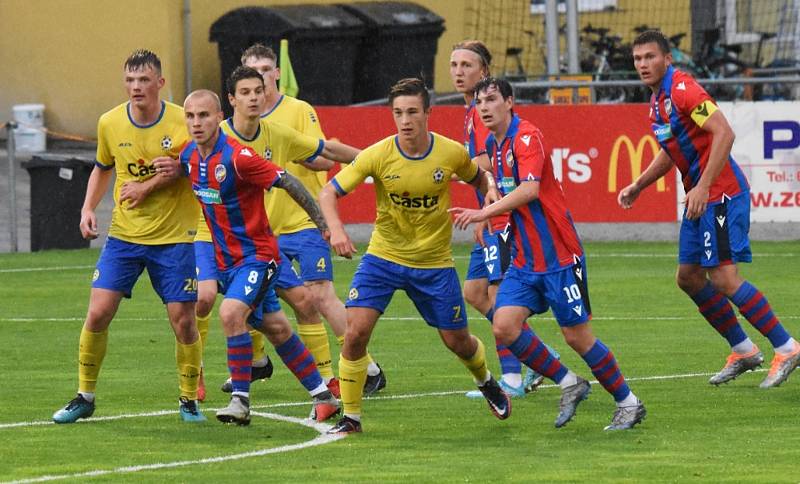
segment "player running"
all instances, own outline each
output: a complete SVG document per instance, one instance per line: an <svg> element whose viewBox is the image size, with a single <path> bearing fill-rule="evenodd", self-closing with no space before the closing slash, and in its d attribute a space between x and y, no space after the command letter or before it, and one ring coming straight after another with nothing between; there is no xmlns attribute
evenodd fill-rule
<svg viewBox="0 0 800 484"><path fill-rule="evenodd" d="M329 433L360 432L363 383L366 378L368 361L366 350L372 331L396 290L404 289L427 324L437 329L444 343L469 370L486 398L493 413L500 419L508 418L511 410L510 401L487 369L483 343L469 332L463 300L453 262L450 245L452 228L447 211L450 201L450 180L452 173L487 192L492 178L474 163L461 145L428 130L430 103L427 89L420 79L402 79L390 90L389 101L398 133L367 148L323 188L320 194L320 205L331 230L331 245L338 255L349 258L357 251L340 220L336 199L350 192L371 175L374 181L377 201L377 218L368 248L356 271L347 300L347 331L339 362L339 368L344 416Z"/></svg>
<svg viewBox="0 0 800 484"><path fill-rule="evenodd" d="M491 132L485 146L491 159L497 184L503 196L502 200L478 210L459 208L450 209L456 214L455 225L464 229L471 223L485 221L501 213L511 212L511 232L514 241L515 257L498 290L493 332L521 362L560 385L562 394L555 426L562 427L573 418L578 404L589 396L591 389L589 382L574 373L552 355L542 341L531 331L522 331L524 321L532 314L541 314L551 309L560 327L566 342L582 357L602 386L613 396L617 406L607 430L629 429L644 419L647 410L629 388L610 349L594 336L589 321L591 317L584 252L567 207L560 183L556 180L541 131L529 122L518 117L513 111L513 90L507 81L487 77L475 87L477 109L482 121Z"/></svg>
<svg viewBox="0 0 800 484"><path fill-rule="evenodd" d="M673 67L668 40L659 31L647 31L636 37L633 46L634 65L642 81L651 89L650 122L661 149L651 164L633 183L620 191L618 198L621 207L630 208L643 190L676 166L680 170L686 194L684 214L679 237L679 264L676 277L678 286L693 300L702 315L721 336L726 339L732 350L723 368L708 381L714 385L725 383L763 364L764 355L741 328L730 302L737 306L742 316L770 341L775 352L769 372L759 386L766 388L779 386L800 363L800 345L786 330L774 313L765 295L738 274L737 262L751 262L752 258L749 242L750 196L748 180L730 154L735 135L713 99L690 75Z"/></svg>

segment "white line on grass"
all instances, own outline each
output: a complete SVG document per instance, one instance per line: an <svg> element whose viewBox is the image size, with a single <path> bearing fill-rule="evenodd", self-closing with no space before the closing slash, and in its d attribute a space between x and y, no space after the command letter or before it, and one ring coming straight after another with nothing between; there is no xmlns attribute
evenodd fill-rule
<svg viewBox="0 0 800 484"><path fill-rule="evenodd" d="M593 317L591 321L672 321L687 320L695 318L695 314L690 316L607 316ZM71 322L84 321L85 317L66 317L44 318L27 317L5 318L0 317L0 322L22 323L31 322ZM422 321L422 317L394 317L382 316L379 320L386 321ZM163 321L167 318L123 318L114 318L115 321ZM782 315L779 319L786 320L795 320L800 319L799 315ZM554 318L550 316L533 318L538 321L554 321ZM476 316L472 319L481 319Z"/></svg>
<svg viewBox="0 0 800 484"><path fill-rule="evenodd" d="M300 425L314 429L321 434L313 439L304 442L243 453L218 456L200 459L120 467L112 469L101 469L72 474L48 475L27 479L5 482L18 483L27 483L100 476L114 474L129 474L144 471L214 463L244 459L297 450L329 443L342 439L346 435L329 435L325 432L331 428L331 425L318 423L307 419L303 419L277 414L265 412L251 412L251 415ZM118 416L104 419L126 418L140 416L147 416L169 414L178 412L172 411L154 412L135 415ZM103 420L101 418L92 420Z"/></svg>
<svg viewBox="0 0 800 484"><path fill-rule="evenodd" d="M589 258L666 258L677 259L677 252L662 253L590 253L585 254ZM47 271L77 270L92 269L96 265L77 265L75 266L45 267L15 268L13 269L0 269L0 273L17 273ZM777 257L793 257L799 255L795 253L773 253L765 252L753 254L756 259L762 257L766 258ZM334 256L334 260L338 262L343 262L349 260L358 261L364 256L356 255L351 259L346 259L338 256ZM470 255L457 255L452 258L458 260L466 260L470 259Z"/></svg>
<svg viewBox="0 0 800 484"><path fill-rule="evenodd" d="M19 273L26 272L49 271L78 270L89 269L94 268L94 265L84 265L80 266L71 266L49 267L15 268L17 269L0 269L0 273Z"/></svg>
<svg viewBox="0 0 800 484"><path fill-rule="evenodd" d="M308 419L303 419L266 412L251 411L251 415L302 425L316 430L321 434L314 439L305 442L244 453L219 456L195 460L120 467L113 469L87 471L82 473L55 475L47 475L34 478L4 482L25 483L98 476L113 474L125 474L143 471L237 460L296 450L333 442L342 439L345 435L329 435L325 433L331 426L327 424L318 423ZM395 400L465 394L466 390L451 391L429 392L408 394L367 397L367 400ZM174 409L132 414L124 414L101 417L94 417L90 420L79 420L82 424L94 422L176 414ZM711 376L713 372L692 373L625 378L629 382L667 380ZM0 424L0 429L50 425L56 425L51 421L32 421ZM308 401L286 402L274 404L254 405L250 409L302 406L309 405ZM537 388L558 388L556 384L547 384ZM595 380L590 382L593 386L599 383ZM756 372L767 371L759 368ZM209 412L217 409L207 408Z"/></svg>

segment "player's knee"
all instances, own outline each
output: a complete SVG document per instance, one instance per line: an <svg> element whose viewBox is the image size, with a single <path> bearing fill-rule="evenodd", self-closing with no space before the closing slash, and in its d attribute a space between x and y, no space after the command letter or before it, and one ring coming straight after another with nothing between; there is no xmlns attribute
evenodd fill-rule
<svg viewBox="0 0 800 484"><path fill-rule="evenodd" d="M477 307L482 306L487 297L484 291L481 290L481 287L477 287L474 285L469 284L465 284L464 289L464 299L469 305L473 307Z"/></svg>
<svg viewBox="0 0 800 484"><path fill-rule="evenodd" d="M315 306L313 298L309 290L302 286L292 289L281 294L281 295L289 304L292 308L299 322L320 322L319 316Z"/></svg>
<svg viewBox="0 0 800 484"><path fill-rule="evenodd" d="M212 310L215 302L215 298L205 297L201 294L198 298L195 308L196 314L201 317L207 316Z"/></svg>
<svg viewBox="0 0 800 484"><path fill-rule="evenodd" d="M742 282L739 276L734 277L726 273L716 272L712 272L710 276L711 282L715 289L727 297L731 297L735 294Z"/></svg>
<svg viewBox="0 0 800 484"><path fill-rule="evenodd" d="M706 282L705 276L699 274L694 271L685 271L679 270L676 275L676 283L681 290L690 295L697 293L705 286Z"/></svg>
<svg viewBox="0 0 800 484"><path fill-rule="evenodd" d="M103 331L108 328L115 314L116 310L115 305L107 304L103 301L98 302L92 301L89 305L85 322L85 326L89 331L98 332Z"/></svg>

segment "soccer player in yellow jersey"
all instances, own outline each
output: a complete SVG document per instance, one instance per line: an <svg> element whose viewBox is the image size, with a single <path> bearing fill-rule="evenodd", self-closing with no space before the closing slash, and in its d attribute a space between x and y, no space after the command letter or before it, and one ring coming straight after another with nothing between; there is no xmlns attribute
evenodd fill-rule
<svg viewBox="0 0 800 484"><path fill-rule="evenodd" d="M95 388L107 346L108 328L123 297L131 297L132 288L143 270L147 269L152 285L163 301L176 338L176 354L180 391L180 416L186 421L206 420L197 404L197 387L202 351L194 316L197 288L192 240L195 232L197 203L186 180L175 181L157 174L152 161L165 157L175 157L188 139L182 107L160 100L159 91L165 85L159 58L151 51L137 50L124 63L124 80L129 100L102 115L98 123L98 144L96 165L90 176L81 215L80 229L85 239L97 238L98 230L95 209L103 197L114 175L114 206L109 234L94 271L88 311L80 337L79 354L79 387L77 396L52 416L56 423L70 423L93 414L95 407Z"/></svg>
<svg viewBox="0 0 800 484"><path fill-rule="evenodd" d="M296 273L291 263L283 264L277 284L277 294L292 306L299 322L298 331L301 338L314 355L321 373L335 391L338 384L333 372L327 332L320 319L320 312L328 322L339 343L343 342L346 320L345 306L335 293L330 248L306 213L292 198L282 191L277 190L266 194L266 207L274 233L278 236L282 257L288 261L297 260L301 273ZM242 53L242 64L253 68L263 75L265 86L265 101L262 107L262 118L268 121L283 124L315 138L325 139L318 117L312 106L301 100L281 94L276 87L280 72L276 63L277 59L273 50L260 44L255 44ZM326 173L314 170L331 168L334 163L320 157L315 160L315 165L277 162L280 166L300 180L309 192L316 197L327 181ZM364 394L371 395L385 387L386 379L380 367L368 356L370 360Z"/></svg>
<svg viewBox="0 0 800 484"><path fill-rule="evenodd" d="M451 253L452 224L447 210L450 205L450 180L452 174L480 188L482 192L496 189L490 175L473 162L462 145L428 130L430 103L426 87L420 79L402 79L390 90L389 99L398 135L389 137L367 148L322 189L318 200L330 230L330 243L337 254L348 258L357 252L339 217L336 198L347 194L370 176L374 180L377 203L377 217L370 243L353 279L347 302L347 328L339 364L339 370L344 416L329 433L361 432L360 422L363 384L366 377L366 348L372 331L397 289L405 290L427 324L437 329L445 345L456 354L471 373L494 414L502 420L510 415L510 401L486 367L484 346L468 329L465 307Z"/></svg>
<svg viewBox="0 0 800 484"><path fill-rule="evenodd" d="M234 115L220 124L224 133L245 145L252 147L259 155L282 167L300 163L312 167L319 154L340 161L352 160L359 150L334 141L325 141L319 138L306 135L281 124L268 122L260 118L264 94L264 83L260 73L250 68L241 66L232 73L227 82L228 98L234 109ZM198 223L198 234L195 240L195 253L199 283L200 299L198 314L209 314L216 296L218 275L216 269L210 235L205 222ZM271 376L272 364L263 352L263 337L259 331L260 345L253 346L261 351L260 357L254 356L254 362L261 364L253 367L257 375L252 380ZM302 334L305 324L321 324L317 314L315 321L298 318L298 333ZM230 392L233 386L229 380L223 386L223 390ZM301 294L305 300L310 300L310 294ZM338 388L332 388L333 393L338 397ZM309 348L316 361L317 355ZM305 287L300 286L299 290L306 291ZM330 361L330 350L326 356ZM271 220L272 213L267 213Z"/></svg>

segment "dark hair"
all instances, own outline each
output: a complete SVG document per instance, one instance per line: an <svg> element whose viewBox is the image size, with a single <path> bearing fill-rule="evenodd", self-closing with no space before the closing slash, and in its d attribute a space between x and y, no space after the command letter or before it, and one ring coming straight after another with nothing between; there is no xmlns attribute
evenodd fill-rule
<svg viewBox="0 0 800 484"><path fill-rule="evenodd" d="M391 88L388 95L388 104L392 105L395 98L402 96L420 96L423 101L423 106L426 111L430 106L430 96L423 80L416 78L406 78L400 80L393 86Z"/></svg>
<svg viewBox="0 0 800 484"><path fill-rule="evenodd" d="M239 81L246 79L258 79L263 84L263 78L260 73L251 67L243 66L238 66L231 74L226 81L226 89L228 94L235 96L236 86Z"/></svg>
<svg viewBox="0 0 800 484"><path fill-rule="evenodd" d="M492 56L489 50L485 44L478 40L465 40L454 45L452 50L468 50L478 55L481 61L482 66L485 70L488 77L490 70Z"/></svg>
<svg viewBox="0 0 800 484"><path fill-rule="evenodd" d="M266 58L270 59L275 62L277 62L277 57L275 53L272 48L265 46L260 43L256 43L247 48L242 54L241 59L241 64L244 65L247 59L251 57L260 58Z"/></svg>
<svg viewBox="0 0 800 484"><path fill-rule="evenodd" d="M147 66L151 66L160 76L161 72L161 62L158 56L154 53L146 49L138 49L129 55L124 64L124 70L138 70L143 69Z"/></svg>
<svg viewBox="0 0 800 484"><path fill-rule="evenodd" d="M634 47L650 43L656 43L663 54L668 54L671 50L669 41L663 33L657 30L648 30L643 32L636 37L632 45Z"/></svg>
<svg viewBox="0 0 800 484"><path fill-rule="evenodd" d="M479 81L474 88L474 96L477 97L480 92L487 91L489 88L494 87L499 91L504 100L513 96L513 89L510 83L504 79L499 79L492 77L486 77Z"/></svg>

